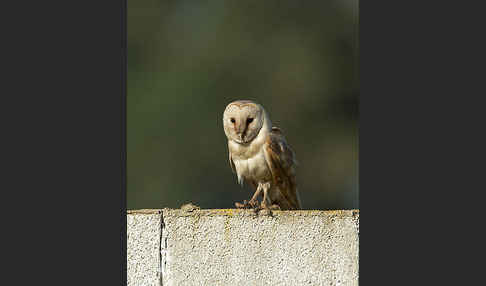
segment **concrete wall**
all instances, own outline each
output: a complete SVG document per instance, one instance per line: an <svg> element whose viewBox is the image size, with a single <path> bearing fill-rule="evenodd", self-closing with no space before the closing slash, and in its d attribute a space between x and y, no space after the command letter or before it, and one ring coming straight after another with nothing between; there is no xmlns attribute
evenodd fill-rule
<svg viewBox="0 0 486 286"><path fill-rule="evenodd" d="M271 214L256 214L250 210L199 210L189 211L164 209L162 210L141 210L129 211L127 217L127 263L128 285L358 285L359 269L359 210L339 211L275 211Z"/></svg>

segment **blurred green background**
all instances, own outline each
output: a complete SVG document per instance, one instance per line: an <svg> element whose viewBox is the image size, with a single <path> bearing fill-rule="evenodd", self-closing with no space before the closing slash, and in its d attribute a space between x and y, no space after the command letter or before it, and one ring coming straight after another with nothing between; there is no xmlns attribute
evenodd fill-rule
<svg viewBox="0 0 486 286"><path fill-rule="evenodd" d="M358 0L315 1L182 1L139 0L128 2L127 165L127 209L178 207L187 202L192 202L204 208L234 208L234 202L249 199L252 193L248 186L240 187L228 164L227 142L222 125L222 114L226 105L235 99L250 99L262 104L269 113L274 125L283 130L299 161L297 180L304 209L344 209L359 208L358 158L359 79L359 21Z"/></svg>

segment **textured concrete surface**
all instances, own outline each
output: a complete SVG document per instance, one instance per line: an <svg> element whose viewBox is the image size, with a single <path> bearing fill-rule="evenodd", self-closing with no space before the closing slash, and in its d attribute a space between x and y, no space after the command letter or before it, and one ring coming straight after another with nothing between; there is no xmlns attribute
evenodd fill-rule
<svg viewBox="0 0 486 286"><path fill-rule="evenodd" d="M359 269L359 210L341 211L274 211L272 215L256 214L249 210L177 210L165 209L161 210L128 212L128 234L137 234L129 239L128 252L133 256L129 259L128 285L165 285L358 285ZM143 236L143 223L149 234ZM154 240L158 242L160 247L155 247ZM133 258L138 262L129 262ZM136 241L135 237L144 241Z"/></svg>
<svg viewBox="0 0 486 286"><path fill-rule="evenodd" d="M160 247L162 224L162 210L139 210L137 211L129 211L127 215L127 285L161 285L161 264Z"/></svg>

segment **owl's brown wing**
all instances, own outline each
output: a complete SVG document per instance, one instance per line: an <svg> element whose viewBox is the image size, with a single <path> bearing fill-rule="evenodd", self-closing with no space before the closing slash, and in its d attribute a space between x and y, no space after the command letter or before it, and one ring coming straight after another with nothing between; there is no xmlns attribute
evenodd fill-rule
<svg viewBox="0 0 486 286"><path fill-rule="evenodd" d="M294 210L301 209L301 207L297 192L296 179L296 172L295 168L297 163L295 158L295 154L291 148L287 143L281 130L276 127L272 127L272 131L270 132L264 147L264 153L271 172L272 173L273 183L278 186L281 192L281 195L277 202L282 210Z"/></svg>

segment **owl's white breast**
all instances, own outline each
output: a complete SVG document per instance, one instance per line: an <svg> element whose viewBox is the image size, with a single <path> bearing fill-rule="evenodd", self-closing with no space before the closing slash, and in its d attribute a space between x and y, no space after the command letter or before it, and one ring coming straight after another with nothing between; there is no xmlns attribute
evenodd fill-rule
<svg viewBox="0 0 486 286"><path fill-rule="evenodd" d="M233 159L238 176L246 179L247 180L251 180L257 182L262 182L270 179L271 175L270 171L266 162L264 154L262 149L258 150L260 151L251 156L246 158L237 156L232 158Z"/></svg>
<svg viewBox="0 0 486 286"><path fill-rule="evenodd" d="M229 147L238 177L239 181L243 178L246 180L251 180L257 182L263 182L271 179L271 173L267 164L264 153L264 146L268 132L266 127L264 127L256 138L248 145L242 145L232 141L229 141Z"/></svg>

